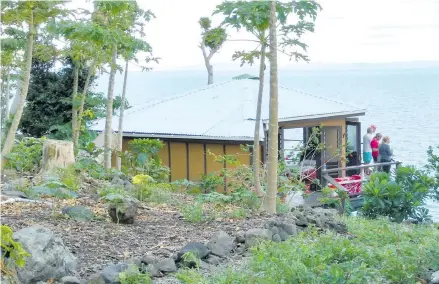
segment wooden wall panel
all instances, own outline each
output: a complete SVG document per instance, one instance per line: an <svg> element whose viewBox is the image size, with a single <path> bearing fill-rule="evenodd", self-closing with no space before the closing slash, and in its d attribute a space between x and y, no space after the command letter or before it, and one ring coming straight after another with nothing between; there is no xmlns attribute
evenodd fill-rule
<svg viewBox="0 0 439 284"><path fill-rule="evenodd" d="M241 165L250 165L250 156L251 156L250 152L245 152L241 149L240 145L226 145L226 154L229 155L236 155ZM227 164L227 168L233 168L237 166Z"/></svg>
<svg viewBox="0 0 439 284"><path fill-rule="evenodd" d="M163 165L169 167L169 155L168 142L166 141L162 141L163 143L163 148L159 151L158 156L161 160Z"/></svg>
<svg viewBox="0 0 439 284"><path fill-rule="evenodd" d="M187 177L187 160L186 143L182 143L172 142L170 143L171 159L171 181L173 181L181 179L186 179Z"/></svg>
<svg viewBox="0 0 439 284"><path fill-rule="evenodd" d="M208 154L209 150L216 155L224 155L223 146L222 144L207 144L206 147L206 161L207 173L213 172L214 171L218 171L222 169L223 169L223 164L216 162L214 157L213 156Z"/></svg>
<svg viewBox="0 0 439 284"><path fill-rule="evenodd" d="M205 165L204 164L204 146L203 144L193 143L189 143L188 148L189 146L189 180L192 181L197 181L201 180L201 174L204 174Z"/></svg>

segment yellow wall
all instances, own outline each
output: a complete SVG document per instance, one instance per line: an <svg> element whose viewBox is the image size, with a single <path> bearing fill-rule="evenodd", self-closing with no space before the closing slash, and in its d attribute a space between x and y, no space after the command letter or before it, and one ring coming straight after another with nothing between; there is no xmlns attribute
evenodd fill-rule
<svg viewBox="0 0 439 284"><path fill-rule="evenodd" d="M172 142L170 142L171 164L171 179L172 181L182 179L186 179L187 177L187 160L186 143Z"/></svg>
<svg viewBox="0 0 439 284"><path fill-rule="evenodd" d="M184 142L172 142L168 140L162 140L164 147L159 151L158 155L164 165L169 167L171 171L171 181L182 179L187 179L193 181L197 181L201 180L201 174L222 170L224 166L222 163L216 162L214 156L208 154L209 151L218 156L226 154L237 156L241 164L250 165L251 158L251 154L241 150L240 145L231 144L211 144ZM124 138L123 145L123 151L127 150L129 145L128 144L133 138ZM234 165L226 165L227 168L232 168ZM225 145L226 150L224 154L224 145ZM115 158L112 164L115 165Z"/></svg>
<svg viewBox="0 0 439 284"><path fill-rule="evenodd" d="M204 144L190 143L188 144L189 150L189 180L194 181L199 181L201 178L201 174L204 174L205 169L204 162Z"/></svg>

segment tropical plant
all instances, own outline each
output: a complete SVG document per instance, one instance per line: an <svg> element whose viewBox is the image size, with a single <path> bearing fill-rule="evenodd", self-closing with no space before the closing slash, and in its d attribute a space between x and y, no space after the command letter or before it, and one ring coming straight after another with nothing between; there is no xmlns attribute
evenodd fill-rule
<svg viewBox="0 0 439 284"><path fill-rule="evenodd" d="M35 39L38 26L49 21L51 19L68 14L62 5L65 1L7 1L2 3L1 8L1 20L2 26L8 26L20 28L25 26L26 28L27 39L25 57L25 63L23 67L23 83L21 88L20 101L11 124L5 141L2 150L2 158L1 169L3 169L4 162L3 157L9 154L13 146L15 137L21 118L25 104L28 92Z"/></svg>
<svg viewBox="0 0 439 284"><path fill-rule="evenodd" d="M42 153L43 145L45 137L39 139L35 138L23 138L20 140L16 140L11 152L4 157L6 162L5 168L13 169L20 173L29 172L33 173L37 172L40 168L42 157Z"/></svg>
<svg viewBox="0 0 439 284"><path fill-rule="evenodd" d="M202 30L202 37L201 42L199 46L202 52L204 60L208 75L208 85L213 84L214 77L213 74L213 67L211 63L211 60L214 54L218 52L226 40L227 36L226 30L221 26L212 28L212 24L211 20L207 17L200 17L199 24Z"/></svg>
<svg viewBox="0 0 439 284"><path fill-rule="evenodd" d="M26 263L26 258L31 255L23 248L21 243L16 241L12 238L13 234L12 230L9 226L5 225L1 225L1 244L0 242L2 252L1 257L1 261L0 265L2 276L4 275L8 279L15 279L15 270L17 267L22 268Z"/></svg>
<svg viewBox="0 0 439 284"><path fill-rule="evenodd" d="M388 216L392 221L399 222L409 219L414 219L421 222L429 219L428 213L428 209L422 207L429 196L430 190L434 184L434 180L423 173L423 172L412 167L399 167L396 171L396 176L395 181L391 179L390 175L383 172L373 174L370 179L369 183L365 184L363 189L364 205L361 210L364 215L371 218L376 218L379 216Z"/></svg>
<svg viewBox="0 0 439 284"><path fill-rule="evenodd" d="M244 40L238 39L235 41L248 41L256 43L256 48L251 51L236 51L232 58L235 60L241 60L241 65L248 64L252 65L256 59L260 59L259 74L259 85L255 124L253 150L253 161L255 189L258 196L262 197L264 194L262 190L259 172L260 170L260 154L259 147L261 120L261 111L265 72L266 66L265 64L266 50L271 41L268 35L270 24L270 12L271 6L269 1L226 1L216 7L214 14L221 14L225 17L222 25L233 27L239 30L243 29L255 36L255 39L249 40ZM306 51L307 45L301 41L301 37L306 31L314 32L314 20L320 7L315 1L291 1L289 2L277 2L272 5L276 5L273 17L274 26L272 31L274 35L279 32L281 40L271 47L269 57L279 50L297 61L302 60L308 61L308 57L302 53L296 50L289 52L288 50L294 48L298 48ZM297 15L299 19L296 24L288 24L288 18L293 15Z"/></svg>
<svg viewBox="0 0 439 284"><path fill-rule="evenodd" d="M435 178L435 184L432 189L432 192L431 197L439 201L439 154L436 154L433 148L433 147L430 146L427 152L428 158L428 162L427 169L430 174ZM439 145L435 148L439 149Z"/></svg>

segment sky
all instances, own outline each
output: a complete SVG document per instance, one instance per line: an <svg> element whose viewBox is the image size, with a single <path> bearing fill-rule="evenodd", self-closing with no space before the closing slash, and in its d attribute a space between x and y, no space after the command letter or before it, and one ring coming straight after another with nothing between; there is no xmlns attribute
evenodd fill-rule
<svg viewBox="0 0 439 284"><path fill-rule="evenodd" d="M311 61L310 65L354 63L377 63L427 61L439 61L439 0L319 0L323 9L317 16L315 32L304 37L304 41L309 45L308 54ZM146 25L146 35L145 40L150 43L153 48L154 55L161 58L160 66L153 66L155 70L163 70L189 68L204 68L204 61L199 47L201 29L198 24L199 17L210 16L221 0L138 0L139 5L144 9L151 9L157 17ZM214 55L212 63L216 69L239 67L239 62L232 62L232 54L237 50L250 50L255 48L254 43L230 41L225 43L219 53ZM279 54L278 63L280 67L288 68L305 64L291 61L285 56ZM229 39L249 39L252 37L244 31L229 30ZM70 7L87 7L91 9L92 4L82 0L74 0ZM220 16L213 16L213 23L218 25L221 21ZM130 69L137 69L134 64Z"/></svg>

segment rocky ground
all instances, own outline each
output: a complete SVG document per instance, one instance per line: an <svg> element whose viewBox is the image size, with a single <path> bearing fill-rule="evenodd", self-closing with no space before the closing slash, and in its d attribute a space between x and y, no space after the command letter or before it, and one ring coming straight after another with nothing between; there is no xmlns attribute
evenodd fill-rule
<svg viewBox="0 0 439 284"><path fill-rule="evenodd" d="M98 272L111 263L116 263L133 258L140 258L150 253L159 257L169 257L187 243L192 242L207 242L214 232L221 230L233 235L240 231L244 231L261 226L268 220L276 217L260 214L241 220L229 219L198 223L190 223L185 221L177 209L165 206L145 209L139 208L139 213L134 224L125 225L112 223L107 216L106 205L86 197L75 200L61 201L59 207L79 204L89 208L103 220L83 221L77 221L59 215L53 216L51 206L46 204L19 202L2 204L2 224L8 225L15 231L34 225L39 225L49 229L62 238L65 244L78 259L78 271L82 279Z"/></svg>

